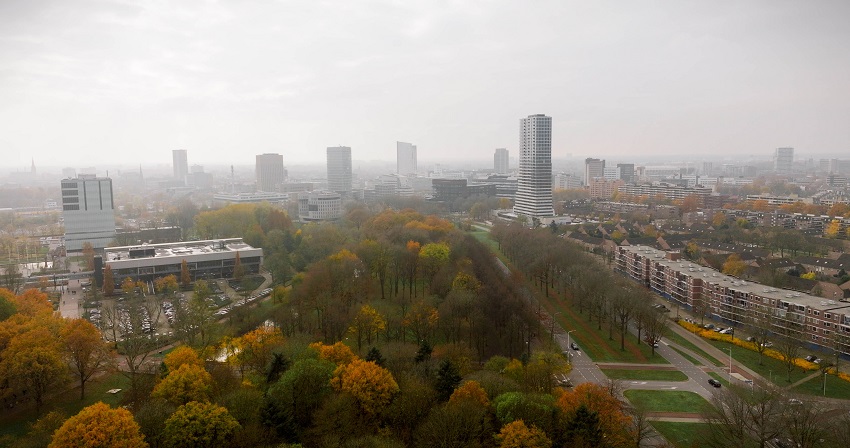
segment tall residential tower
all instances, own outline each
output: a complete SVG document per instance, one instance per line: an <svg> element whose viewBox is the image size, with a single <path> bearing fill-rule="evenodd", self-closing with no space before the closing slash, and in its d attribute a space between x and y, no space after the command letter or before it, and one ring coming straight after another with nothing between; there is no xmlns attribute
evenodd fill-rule
<svg viewBox="0 0 850 448"><path fill-rule="evenodd" d="M520 120L519 165L518 187L515 199L514 212L519 215L524 215L532 217L541 217L554 216L552 197L551 129L552 125L552 118L541 114L536 114Z"/></svg>
<svg viewBox="0 0 850 448"><path fill-rule="evenodd" d="M352 188L352 170L351 147L339 146L341 147L327 147L327 168L328 190L335 192L344 197L350 195Z"/></svg>

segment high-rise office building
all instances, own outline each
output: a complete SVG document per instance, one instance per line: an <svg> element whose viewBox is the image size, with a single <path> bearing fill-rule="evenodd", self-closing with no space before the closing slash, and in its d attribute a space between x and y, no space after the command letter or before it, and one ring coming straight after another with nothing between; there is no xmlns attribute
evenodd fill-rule
<svg viewBox="0 0 850 448"><path fill-rule="evenodd" d="M173 175L175 179L181 182L185 182L186 176L188 172L187 150L182 149L172 151L173 161Z"/></svg>
<svg viewBox="0 0 850 448"><path fill-rule="evenodd" d="M496 174L504 174L508 173L509 169L509 151L505 148L496 148L494 155L494 170Z"/></svg>
<svg viewBox="0 0 850 448"><path fill-rule="evenodd" d="M351 147L339 146L341 147L327 147L327 168L328 190L338 193L342 196L349 196L352 190L352 170Z"/></svg>
<svg viewBox="0 0 850 448"><path fill-rule="evenodd" d="M617 168L619 173L619 177L618 178L624 181L624 183L635 183L635 164L617 164Z"/></svg>
<svg viewBox="0 0 850 448"><path fill-rule="evenodd" d="M397 174L404 175L417 173L417 147L411 143L401 142L397 142Z"/></svg>
<svg viewBox="0 0 850 448"><path fill-rule="evenodd" d="M518 187L515 199L514 212L519 215L524 215L532 217L541 217L554 216L552 197L551 129L552 125L552 118L541 114L536 114L520 120L519 165Z"/></svg>
<svg viewBox="0 0 850 448"><path fill-rule="evenodd" d="M585 174L584 179L585 185L590 185L590 181L596 178L600 178L604 177L605 161L606 160L602 160L594 158L587 158L585 161Z"/></svg>
<svg viewBox="0 0 850 448"><path fill-rule="evenodd" d="M115 238L115 224L112 179L81 175L76 178L69 178L61 180L61 188L64 228L65 228L65 246L67 251L81 251L84 243L89 242L95 250L107 247Z"/></svg>
<svg viewBox="0 0 850 448"><path fill-rule="evenodd" d="M287 173L283 165L283 159L282 155L275 153L266 153L264 154L256 155L256 163L255 167L256 177L256 190L266 192L275 192L280 184L284 183Z"/></svg>
<svg viewBox="0 0 850 448"><path fill-rule="evenodd" d="M794 154L794 148L790 147L784 147L780 148L776 148L774 156L774 171L778 173L790 173L792 169Z"/></svg>

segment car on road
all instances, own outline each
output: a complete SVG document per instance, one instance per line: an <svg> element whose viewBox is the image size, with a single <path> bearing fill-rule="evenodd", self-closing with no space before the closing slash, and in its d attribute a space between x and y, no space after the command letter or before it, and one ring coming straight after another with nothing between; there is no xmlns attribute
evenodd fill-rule
<svg viewBox="0 0 850 448"><path fill-rule="evenodd" d="M580 349L578 345L574 343L570 343L570 347L571 349L576 351L580 351Z"/></svg>
<svg viewBox="0 0 850 448"><path fill-rule="evenodd" d="M712 378L708 380L708 383L712 386L716 388L720 388L722 386L721 382L715 379Z"/></svg>
<svg viewBox="0 0 850 448"><path fill-rule="evenodd" d="M813 355L809 355L804 358L807 361L819 364L820 363L820 359L817 356Z"/></svg>

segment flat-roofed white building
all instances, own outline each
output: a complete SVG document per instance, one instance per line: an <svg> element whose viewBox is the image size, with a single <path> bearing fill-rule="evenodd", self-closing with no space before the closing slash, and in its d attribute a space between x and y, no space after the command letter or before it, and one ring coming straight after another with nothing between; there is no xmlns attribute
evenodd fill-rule
<svg viewBox="0 0 850 448"><path fill-rule="evenodd" d="M247 244L240 238L225 239L115 247L105 249L104 266L111 266L115 286L119 287L124 278L130 277L134 280L150 281L156 278L173 274L179 278L181 274L181 265L185 259L191 279L224 278L232 278L237 254L246 273L258 273L263 259L263 248L255 248Z"/></svg>

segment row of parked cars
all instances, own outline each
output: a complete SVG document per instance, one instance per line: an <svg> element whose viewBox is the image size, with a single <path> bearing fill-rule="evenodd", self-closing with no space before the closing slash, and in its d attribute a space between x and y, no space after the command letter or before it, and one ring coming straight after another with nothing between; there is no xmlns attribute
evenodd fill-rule
<svg viewBox="0 0 850 448"><path fill-rule="evenodd" d="M252 295L248 297L237 301L230 305L224 307L218 310L215 314L218 316L223 316L229 313L233 308L251 303L262 298L269 296L272 292L272 288L267 288L263 290Z"/></svg>

